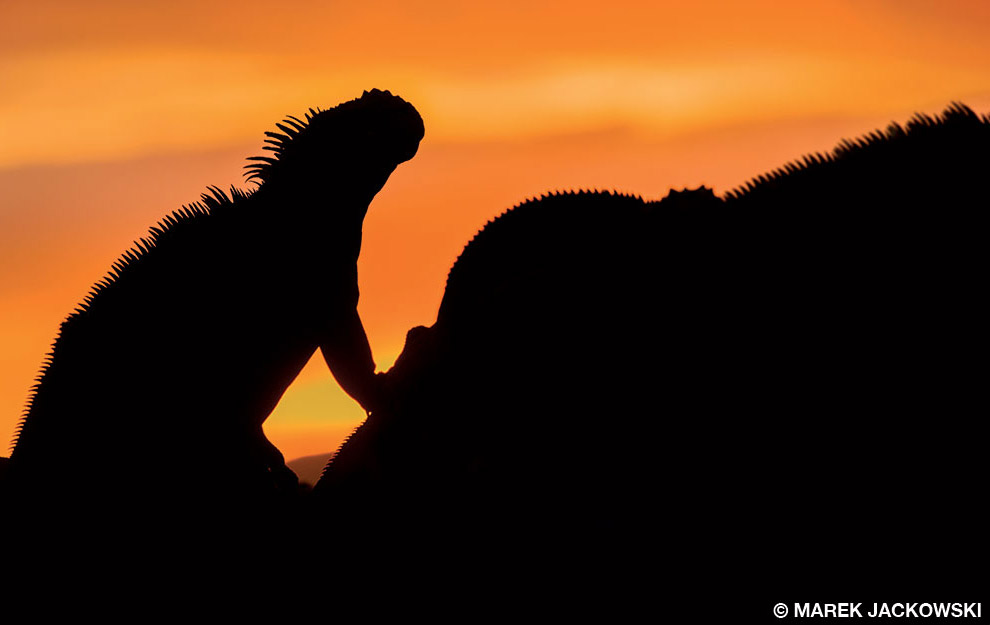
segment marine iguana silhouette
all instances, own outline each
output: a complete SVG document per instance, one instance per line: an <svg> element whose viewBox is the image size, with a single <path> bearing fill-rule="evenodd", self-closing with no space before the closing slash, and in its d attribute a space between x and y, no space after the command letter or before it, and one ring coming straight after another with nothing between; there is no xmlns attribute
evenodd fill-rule
<svg viewBox="0 0 990 625"><path fill-rule="evenodd" d="M973 498L985 474L981 415L970 406L983 404L974 362L984 353L987 181L990 170L990 120L956 103L936 119L921 115L774 171L718 198L707 189L671 193L659 202L607 192L556 193L525 202L488 223L465 248L450 271L435 325L410 330L405 350L385 377L392 401L369 417L334 455L312 495L340 522L392 532L401 523L418 542L462 546L507 536L537 547L556 541L579 551L638 549L659 540L672 572L710 557L778 560L782 570L829 576L861 550L872 550L878 561L898 562L906 540L914 553L972 539L980 514ZM952 501L953 508L914 506L918 501Z"/></svg>
<svg viewBox="0 0 990 625"><path fill-rule="evenodd" d="M229 196L215 186L197 202L167 216L119 260L63 324L32 393L15 440L8 471L12 487L22 495L44 494L53 499L96 496L123 501L140 494L152 500L188 500L200 496L256 496L295 482L280 453L265 437L261 425L313 352L319 349L342 388L368 409L374 405L378 392L372 353L356 309L359 295L356 264L360 250L363 219L371 201L397 165L413 157L424 134L423 121L412 105L387 91L373 90L328 110L309 110L304 119L289 116L266 141L271 156L251 157L247 177L260 183L252 193L232 188Z"/></svg>

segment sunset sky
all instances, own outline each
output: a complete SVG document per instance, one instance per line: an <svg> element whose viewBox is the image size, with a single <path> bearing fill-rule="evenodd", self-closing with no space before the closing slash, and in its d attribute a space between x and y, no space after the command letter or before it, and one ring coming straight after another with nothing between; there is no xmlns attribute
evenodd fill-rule
<svg viewBox="0 0 990 625"><path fill-rule="evenodd" d="M426 136L416 158L400 166L368 212L360 264L361 312L380 369L391 366L410 327L434 323L447 271L466 242L487 220L526 198L560 188L616 189L658 199L670 189L705 184L723 192L766 170L919 111L936 113L957 99L984 113L990 111L990 3L985 0L644 1L578 2L403 2L147 0L1 0L0 5L0 438L11 439L30 387L60 323L126 248L164 215L197 198L207 185L246 187L241 172L247 156L260 153L264 133L283 117L352 99L371 87L389 89L415 104L425 120ZM340 391L318 356L297 379L265 427L287 458L333 451L364 413Z"/></svg>

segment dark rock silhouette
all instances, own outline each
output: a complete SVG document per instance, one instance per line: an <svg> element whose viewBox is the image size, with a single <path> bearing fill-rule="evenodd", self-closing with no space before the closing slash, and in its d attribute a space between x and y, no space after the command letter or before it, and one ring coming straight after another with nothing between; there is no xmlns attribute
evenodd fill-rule
<svg viewBox="0 0 990 625"><path fill-rule="evenodd" d="M341 522L375 527L377 536L413 525L420 539L473 545L500 537L525 537L530 545L558 541L587 552L596 547L637 550L661 540L664 563L684 573L707 562L773 562L780 578L890 574L912 553L912 566L932 565L978 537L978 498L985 472L977 361L983 351L986 185L990 164L990 120L955 104L937 118L922 116L794 163L717 198L708 189L672 193L658 203L606 192L557 193L524 203L485 225L453 266L435 325L410 331L404 351L386 378L391 403L373 413L332 458L313 494ZM852 567L866 558L880 568Z"/></svg>
<svg viewBox="0 0 990 625"><path fill-rule="evenodd" d="M277 449L265 438L261 425L315 349L320 349L343 389L368 408L378 393L371 351L357 313L358 291L356 262L360 251L362 222L369 205L396 166L414 156L424 132L423 120L411 105L386 91L373 90L354 100L278 124L281 133L267 132L271 157L254 157L248 173L261 184L251 193L232 188L230 197L215 187L198 202L165 218L115 263L112 270L66 320L34 388L10 458L7 483L22 497L113 507L144 500L165 506L262 500L280 491L294 492L295 478Z"/></svg>

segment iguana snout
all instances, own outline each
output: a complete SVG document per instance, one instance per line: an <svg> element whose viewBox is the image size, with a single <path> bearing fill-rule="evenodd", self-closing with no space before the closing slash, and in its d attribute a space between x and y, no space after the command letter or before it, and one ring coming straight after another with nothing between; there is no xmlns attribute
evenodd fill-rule
<svg viewBox="0 0 990 625"><path fill-rule="evenodd" d="M398 96L393 95L387 90L373 89L365 92L357 102L367 111L368 120L365 131L370 147L379 150L383 153L392 155L396 165L409 160L417 153L419 145L425 134L425 127L422 118L413 106Z"/></svg>

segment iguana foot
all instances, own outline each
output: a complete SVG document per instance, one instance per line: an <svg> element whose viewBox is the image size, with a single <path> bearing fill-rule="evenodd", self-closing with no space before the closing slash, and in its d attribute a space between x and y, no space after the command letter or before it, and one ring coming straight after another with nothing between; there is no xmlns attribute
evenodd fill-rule
<svg viewBox="0 0 990 625"><path fill-rule="evenodd" d="M283 492L294 492L298 490L299 486L298 476L287 466L283 455L277 447L267 439L260 427L255 436L255 442L256 452L269 476L276 491Z"/></svg>
<svg viewBox="0 0 990 625"><path fill-rule="evenodd" d="M281 467L270 467L270 472L273 479L275 487L278 492L284 492L293 493L299 490L299 482L298 477L290 468L283 464Z"/></svg>

